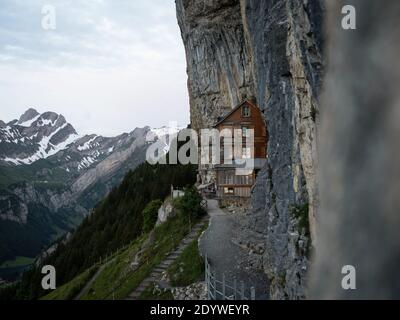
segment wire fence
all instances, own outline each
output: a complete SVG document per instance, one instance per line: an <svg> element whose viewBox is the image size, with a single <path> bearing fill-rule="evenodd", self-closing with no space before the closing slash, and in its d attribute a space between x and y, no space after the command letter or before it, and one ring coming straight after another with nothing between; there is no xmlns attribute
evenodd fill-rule
<svg viewBox="0 0 400 320"><path fill-rule="evenodd" d="M207 296L208 300L256 300L256 293L254 287L246 288L243 281L238 282L236 278L232 280L227 279L224 272L219 280L214 269L213 271L207 256L205 258L205 280L207 288Z"/></svg>

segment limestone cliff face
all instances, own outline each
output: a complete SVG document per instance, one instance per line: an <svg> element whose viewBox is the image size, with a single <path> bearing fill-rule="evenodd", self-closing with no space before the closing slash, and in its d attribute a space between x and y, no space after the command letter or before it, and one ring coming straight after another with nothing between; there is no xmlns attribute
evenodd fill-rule
<svg viewBox="0 0 400 320"><path fill-rule="evenodd" d="M191 111L191 124L194 129L206 128L214 124L217 118L254 94L252 72L248 48L244 44L244 32L239 1L225 0L216 1L210 0L176 0L177 16L186 50L188 81Z"/></svg>
<svg viewBox="0 0 400 320"><path fill-rule="evenodd" d="M238 237L238 241L251 248L262 245L256 266L262 266L269 278L271 298L280 299L296 299L305 297L306 276L309 266L310 236L315 237L315 213L317 202L315 171L316 163L316 123L318 119L318 105L322 68L322 35L321 28L324 9L322 1L274 0L227 0L223 1L201 0L177 0L177 12L187 57L191 114L192 125L195 129L206 127L214 123L216 118L245 98L255 98L265 118L269 134L268 163L260 173L252 194L252 209L243 225L243 231Z"/></svg>
<svg viewBox="0 0 400 320"><path fill-rule="evenodd" d="M254 76L257 90L256 95L258 104L265 116L270 136L268 148L268 165L265 176L261 176L253 193L255 217L264 216L266 229L266 250L263 258L264 268L271 281L271 298L286 299L304 298L307 271L309 266L308 258L310 243L308 233L304 228L304 215L308 214L311 237L315 238L315 214L317 199L315 170L316 166L316 122L318 118L318 99L322 66L321 19L323 12L323 7L319 1L250 1L241 1L248 45L252 50ZM260 185L265 189L259 193Z"/></svg>

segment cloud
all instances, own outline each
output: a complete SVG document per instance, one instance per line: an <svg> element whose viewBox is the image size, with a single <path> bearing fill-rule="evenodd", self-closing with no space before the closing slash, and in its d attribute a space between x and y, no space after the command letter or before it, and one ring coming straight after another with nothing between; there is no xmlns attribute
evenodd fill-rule
<svg viewBox="0 0 400 320"><path fill-rule="evenodd" d="M181 124L187 124L189 116L185 68L185 55L176 20L174 1L156 0L149 1L145 0L51 0L3 0L0 5L0 81L3 85L0 89L0 101L4 102L1 108L0 119L8 120L14 118L26 108L33 105L39 109L44 108L61 112L72 117L71 122L83 131L107 134L115 134L145 125L157 126L167 124L169 120L176 120ZM53 4L56 10L56 30L43 30L41 26L41 7L46 4Z"/></svg>

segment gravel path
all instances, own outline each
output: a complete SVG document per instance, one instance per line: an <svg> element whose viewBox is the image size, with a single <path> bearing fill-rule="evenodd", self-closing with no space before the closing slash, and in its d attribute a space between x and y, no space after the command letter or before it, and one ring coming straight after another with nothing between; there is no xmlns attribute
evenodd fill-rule
<svg viewBox="0 0 400 320"><path fill-rule="evenodd" d="M209 261L212 267L216 272L217 278L221 279L223 273L225 273L226 279L232 280L235 276L238 281L243 281L247 288L254 286L256 290L256 299L267 299L268 283L266 274L262 272L248 271L240 269L240 263L237 263L246 259L248 252L239 246L235 244L232 240L240 229L234 218L219 208L216 200L208 200L208 213L210 216L210 226L200 239L200 250L203 256L207 255Z"/></svg>

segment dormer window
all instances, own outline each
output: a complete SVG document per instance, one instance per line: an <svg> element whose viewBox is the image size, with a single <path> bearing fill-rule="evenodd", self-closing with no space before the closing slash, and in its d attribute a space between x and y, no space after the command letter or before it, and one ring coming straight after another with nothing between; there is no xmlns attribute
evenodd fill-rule
<svg viewBox="0 0 400 320"><path fill-rule="evenodd" d="M245 117L249 117L251 116L250 107L247 105L246 105L242 107L242 116Z"/></svg>

